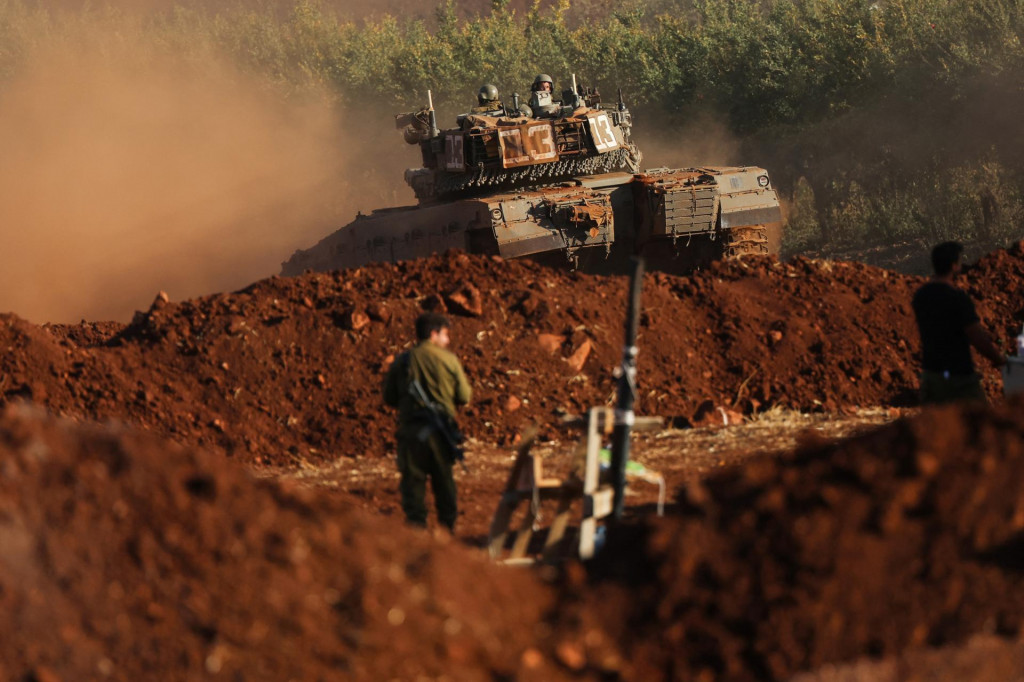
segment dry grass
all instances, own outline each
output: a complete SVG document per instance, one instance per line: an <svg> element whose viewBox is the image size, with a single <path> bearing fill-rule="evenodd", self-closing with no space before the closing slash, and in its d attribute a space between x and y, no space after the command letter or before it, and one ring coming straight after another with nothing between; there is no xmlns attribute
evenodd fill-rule
<svg viewBox="0 0 1024 682"><path fill-rule="evenodd" d="M646 467L663 475L668 486L670 503L673 490L724 467L738 465L754 457L769 456L791 449L804 440L830 440L844 438L899 418L904 412L882 408L862 409L843 414L807 414L776 408L760 413L744 424L720 428L670 429L634 438L631 456ZM298 484L330 489L347 496L360 505L385 515L399 515L398 474L393 458L375 458L343 459L327 464L298 463L295 467L257 470L257 476L292 481ZM459 524L459 536L468 543L479 544L485 535L515 456L514 449L469 439L466 470L456 469L462 515ZM541 443L533 451L542 455L547 475L564 475L574 466L577 434L567 434L565 441ZM637 513L646 513L657 500L657 487L636 483L628 493L627 506Z"/></svg>

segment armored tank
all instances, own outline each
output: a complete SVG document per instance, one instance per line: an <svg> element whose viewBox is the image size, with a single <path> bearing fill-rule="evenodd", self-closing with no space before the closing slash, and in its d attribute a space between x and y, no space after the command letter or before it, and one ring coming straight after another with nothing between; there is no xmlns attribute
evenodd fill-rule
<svg viewBox="0 0 1024 682"><path fill-rule="evenodd" d="M384 209L359 217L308 249L298 251L282 265L282 275L296 275L308 270L326 271L374 262L412 259L455 248L507 258L527 257L591 271L614 272L624 267L629 255L643 252L652 268L682 271L707 260L777 252L782 219L778 198L766 170L756 167L707 167L640 170L642 155L631 139L632 118L620 92L617 101L605 107L597 89L572 86L555 102L541 80L539 75L529 102L501 103L493 86L481 87L478 107L458 117L454 128L439 130L430 94L426 108L395 117L407 143L420 146L422 166L405 172L405 179L417 197L418 205Z"/></svg>

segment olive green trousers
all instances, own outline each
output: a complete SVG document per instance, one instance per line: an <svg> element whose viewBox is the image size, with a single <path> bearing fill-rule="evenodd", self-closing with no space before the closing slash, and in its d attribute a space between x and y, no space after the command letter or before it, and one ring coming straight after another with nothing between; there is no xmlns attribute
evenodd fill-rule
<svg viewBox="0 0 1024 682"><path fill-rule="evenodd" d="M450 530L454 529L457 514L456 487L453 475L453 461L438 435L434 433L424 441L420 440L415 429L401 429L397 435L398 467L401 475L400 488L402 507L408 522L413 525L426 526L428 512L425 500L427 479L430 479L438 521Z"/></svg>

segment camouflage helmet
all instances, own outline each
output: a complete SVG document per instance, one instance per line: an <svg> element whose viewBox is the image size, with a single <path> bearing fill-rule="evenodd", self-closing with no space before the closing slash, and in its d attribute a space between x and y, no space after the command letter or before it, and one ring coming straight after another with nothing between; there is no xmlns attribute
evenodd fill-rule
<svg viewBox="0 0 1024 682"><path fill-rule="evenodd" d="M536 76L531 87L532 91L536 91L541 83L546 82L551 84L553 91L553 79L548 75L543 73Z"/></svg>
<svg viewBox="0 0 1024 682"><path fill-rule="evenodd" d="M492 84L488 83L481 86L478 92L478 102L482 105L489 102L495 101L499 99L499 92L497 87Z"/></svg>

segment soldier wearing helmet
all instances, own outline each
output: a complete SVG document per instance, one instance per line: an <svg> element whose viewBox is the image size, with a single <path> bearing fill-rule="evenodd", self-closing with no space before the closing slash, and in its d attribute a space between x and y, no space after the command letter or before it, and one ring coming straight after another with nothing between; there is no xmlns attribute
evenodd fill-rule
<svg viewBox="0 0 1024 682"><path fill-rule="evenodd" d="M536 76L530 91L535 92L540 91L553 92L553 80L548 74L540 74Z"/></svg>
<svg viewBox="0 0 1024 682"><path fill-rule="evenodd" d="M481 86L478 92L478 106L472 108L471 113L476 114L493 115L497 115L503 112L503 105L500 99L498 88L492 84L488 83Z"/></svg>
<svg viewBox="0 0 1024 682"><path fill-rule="evenodd" d="M546 117L555 115L561 109L553 99L553 80L548 74L540 74L536 76L531 87L531 96L529 105L533 113L534 117Z"/></svg>

